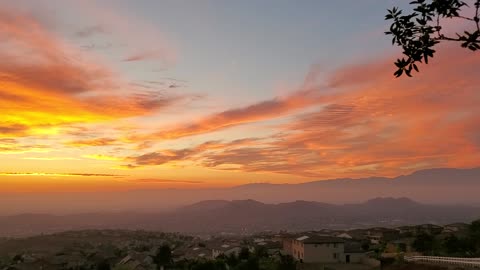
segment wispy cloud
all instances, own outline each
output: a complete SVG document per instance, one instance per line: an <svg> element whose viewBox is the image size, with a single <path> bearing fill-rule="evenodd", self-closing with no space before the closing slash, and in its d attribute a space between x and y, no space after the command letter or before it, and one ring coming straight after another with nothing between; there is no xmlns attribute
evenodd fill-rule
<svg viewBox="0 0 480 270"><path fill-rule="evenodd" d="M210 115L188 124L182 125L168 129L163 128L162 130L156 133L145 135L132 136L133 140L155 139L160 140L175 139L214 132L236 126L273 119L288 115L324 102L332 97L323 96L319 89L315 88L298 91L288 96L276 98L247 106L228 110Z"/></svg>
<svg viewBox="0 0 480 270"><path fill-rule="evenodd" d="M6 10L0 7L0 35L3 39L0 49L0 77L2 84L0 91L0 113L3 117L0 121L0 133L3 138L7 135L26 136L40 134L47 134L60 125L100 122L120 118L147 115L178 102L178 97L169 96L164 93L157 93L147 92L129 85L128 81L109 68L81 50L72 46L36 20L36 18L12 8Z"/></svg>
<svg viewBox="0 0 480 270"><path fill-rule="evenodd" d="M187 161L194 161L200 158L204 154L213 151L223 150L233 148L243 147L256 144L263 139L256 138L248 138L231 141L232 142L212 141L208 141L191 148L179 149L168 149L155 152L151 152L141 155L128 157L123 160L133 162L133 164L122 165L124 169L135 169L143 166L162 165L172 162Z"/></svg>
<svg viewBox="0 0 480 270"><path fill-rule="evenodd" d="M129 56L124 59L123 60L123 61L128 62L133 62L147 60L157 59L161 58L162 54L160 51L146 51L144 52L136 53Z"/></svg>
<svg viewBox="0 0 480 270"><path fill-rule="evenodd" d="M79 147L98 146L108 146L120 144L118 140L114 138L94 138L92 139L87 139L71 141L66 142L65 144L70 146Z"/></svg>
<svg viewBox="0 0 480 270"><path fill-rule="evenodd" d="M278 126L277 134L268 139L256 139L246 143L241 141L208 143L180 150L161 150L129 158L132 167L157 165L180 161L193 161L196 165L215 169L300 175L308 177L322 177L380 175L392 176L423 168L440 167L470 167L479 165L480 155L480 94L476 89L480 79L474 70L480 62L479 56L447 47L443 56L439 56L435 63L412 79L394 79L390 71L391 61L378 60L341 69L331 76L329 84L337 90L331 96L313 95L293 95L284 99L273 100L214 114L195 123L155 134L157 139L179 138L192 135L208 133L231 126L271 119L283 114L297 113L292 120ZM296 108L310 107L310 111L298 113ZM362 74L362 76L349 76L349 74ZM375 69L374 73L362 72Z"/></svg>
<svg viewBox="0 0 480 270"><path fill-rule="evenodd" d="M120 157L111 156L107 155L95 154L90 154L88 155L83 155L82 157L90 159L100 160L111 161L120 161L124 159Z"/></svg>
<svg viewBox="0 0 480 270"><path fill-rule="evenodd" d="M109 32L104 25L92 25L94 26L85 27L85 28L78 31L74 34L78 37L85 38L90 37L97 34L105 34Z"/></svg>
<svg viewBox="0 0 480 270"><path fill-rule="evenodd" d="M203 181L191 180L179 180L161 179L135 179L131 180L127 180L132 183L152 184L166 184L177 183L184 184L199 184L204 183Z"/></svg>
<svg viewBox="0 0 480 270"><path fill-rule="evenodd" d="M123 177L127 175L106 174L88 173L55 173L35 172L0 172L0 176L52 176L74 177L78 176L81 177Z"/></svg>
<svg viewBox="0 0 480 270"><path fill-rule="evenodd" d="M78 158L68 157L25 157L22 159L29 160L33 160L46 161L50 161L67 160L79 160Z"/></svg>
<svg viewBox="0 0 480 270"><path fill-rule="evenodd" d="M7 138L0 138L0 154L12 154L35 153L42 153L49 152L53 149L48 145L36 144L28 144L22 143L16 140L17 139Z"/></svg>

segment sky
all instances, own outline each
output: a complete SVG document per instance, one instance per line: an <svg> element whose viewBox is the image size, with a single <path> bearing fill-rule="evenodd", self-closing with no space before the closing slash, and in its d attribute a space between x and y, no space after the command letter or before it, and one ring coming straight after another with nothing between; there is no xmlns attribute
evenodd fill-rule
<svg viewBox="0 0 480 270"><path fill-rule="evenodd" d="M394 60L402 54L383 33L389 28L384 19L386 9L395 6L405 7L406 1L367 0L317 1L252 0L240 1L203 0L199 1L109 0L102 1L0 0L0 192L123 191L141 189L225 187L251 183L298 183L331 178L382 176L393 177L422 169L443 167L470 168L480 166L480 100L478 68L480 54L461 49L457 44L442 44L433 60L412 78L394 78ZM465 26L448 23L447 30Z"/></svg>

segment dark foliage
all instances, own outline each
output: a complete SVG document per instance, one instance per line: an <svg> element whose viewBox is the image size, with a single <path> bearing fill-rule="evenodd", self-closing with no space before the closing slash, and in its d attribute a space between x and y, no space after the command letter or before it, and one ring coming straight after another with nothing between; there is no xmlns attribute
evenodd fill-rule
<svg viewBox="0 0 480 270"><path fill-rule="evenodd" d="M243 248L241 249L238 256L239 260L245 260L249 259L250 255L249 249L245 247L241 247Z"/></svg>
<svg viewBox="0 0 480 270"><path fill-rule="evenodd" d="M260 269L259 265L259 261L258 258L254 257L250 257L245 261L243 261L237 265L234 269L235 270L258 270Z"/></svg>
<svg viewBox="0 0 480 270"><path fill-rule="evenodd" d="M294 258L292 256L288 255L281 255L280 260L280 262L278 266L278 270L295 270L296 268L296 262Z"/></svg>
<svg viewBox="0 0 480 270"><path fill-rule="evenodd" d="M434 248L434 244L435 238L431 234L425 233L419 233L421 234L417 235L414 241L412 246L416 251L421 252L425 254L432 255Z"/></svg>
<svg viewBox="0 0 480 270"><path fill-rule="evenodd" d="M110 270L111 268L110 264L105 260L103 260L99 262L96 266L96 270Z"/></svg>
<svg viewBox="0 0 480 270"><path fill-rule="evenodd" d="M196 270L227 270L227 268L226 264L222 261L219 261L218 260L214 261L198 262L189 267L191 268L189 269Z"/></svg>
<svg viewBox="0 0 480 270"><path fill-rule="evenodd" d="M154 263L158 266L162 266L169 265L172 261L172 253L171 248L167 245L162 245L157 251L155 255L153 258Z"/></svg>
<svg viewBox="0 0 480 270"><path fill-rule="evenodd" d="M394 74L397 78L404 74L411 77L412 70L419 71L417 64L422 63L428 64L429 58L433 57L435 52L434 47L442 41L449 41L460 42L461 47L476 51L480 49L480 0L472 0L475 10L475 15L472 17L466 17L462 15L462 9L469 6L466 1L456 0L418 0L410 2L414 12L406 14L396 6L387 12L385 19L393 21L387 34L393 36L392 43L402 48L405 57L398 59L395 63L397 70ZM465 20L472 22L475 26L476 30L457 33L455 37L447 36L443 33L441 24L450 19L455 19L453 18Z"/></svg>

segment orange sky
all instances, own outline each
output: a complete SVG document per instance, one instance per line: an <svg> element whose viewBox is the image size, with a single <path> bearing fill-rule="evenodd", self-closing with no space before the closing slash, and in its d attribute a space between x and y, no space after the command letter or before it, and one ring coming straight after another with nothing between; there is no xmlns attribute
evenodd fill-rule
<svg viewBox="0 0 480 270"><path fill-rule="evenodd" d="M58 191L119 190L153 188L199 188L215 186L228 186L256 182L291 183L339 177L394 176L425 168L442 167L468 168L480 166L480 78L478 70L480 55L452 46L443 46L434 61L413 78L395 79L392 75L395 54L385 52L367 60L356 60L327 72L315 65L304 72L304 80L282 83L269 98L259 97L248 102L221 102L194 85L183 91L177 91L185 82L162 75L155 81L135 78L137 66L129 72L111 62L110 57L116 54L87 50L30 13L3 7L0 11L0 60L0 177L1 191ZM150 58L161 58L161 66L172 61L181 53L164 44L154 49L119 57L126 62L140 62ZM94 13L103 15L120 30L119 37L129 36L135 29L124 29L116 14L105 15L104 10L96 9ZM225 88L225 96L236 95L235 91ZM146 38L137 40L142 47L150 40ZM148 64L144 64L143 69L152 69Z"/></svg>

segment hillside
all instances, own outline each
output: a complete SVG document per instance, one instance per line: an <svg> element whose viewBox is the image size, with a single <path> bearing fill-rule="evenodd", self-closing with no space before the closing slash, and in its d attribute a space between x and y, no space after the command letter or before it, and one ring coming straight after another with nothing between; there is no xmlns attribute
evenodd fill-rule
<svg viewBox="0 0 480 270"><path fill-rule="evenodd" d="M251 199L268 203L281 203L301 200L322 202L336 204L360 203L376 197L406 197L422 203L433 204L463 204L480 206L480 197L477 193L480 189L480 168L466 169L456 169L444 168L417 171L411 174L392 178L374 177L355 179L326 179L310 182L295 184L271 184L267 183L251 184L227 188L185 189L166 189L134 190L122 192L106 192L46 193L0 193L0 215L12 215L22 213L43 213L66 214L106 211L136 211L156 212L166 210L170 210L203 201L223 201Z"/></svg>
<svg viewBox="0 0 480 270"><path fill-rule="evenodd" d="M159 230L169 232L201 233L210 232L254 232L268 230L284 230L297 231L316 230L324 228L338 229L372 227L377 226L397 226L411 224L431 223L442 224L458 222L468 222L480 217L480 208L456 205L445 206L423 204L404 198L376 198L360 204L348 204L338 205L308 201L296 201L287 203L269 204L251 200L213 201L204 201L181 208L175 211L159 213L136 213L132 212L114 213L102 213L67 215L21 215L0 217L0 235L26 235L55 232L68 230L91 229L136 229Z"/></svg>

